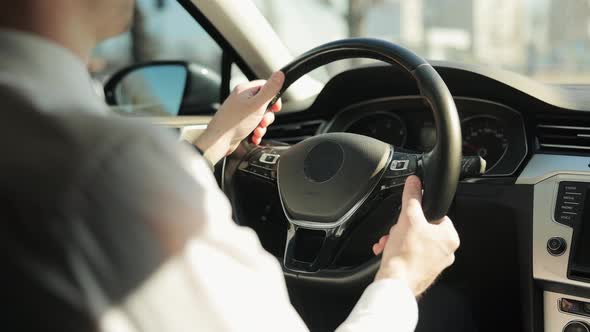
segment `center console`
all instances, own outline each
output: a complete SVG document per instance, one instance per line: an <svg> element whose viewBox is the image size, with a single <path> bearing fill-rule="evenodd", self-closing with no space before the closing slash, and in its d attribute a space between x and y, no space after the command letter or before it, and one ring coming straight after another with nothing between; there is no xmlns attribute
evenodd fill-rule
<svg viewBox="0 0 590 332"><path fill-rule="evenodd" d="M534 185L533 236L532 246L533 276L543 287L543 324L545 332L590 332L590 175L589 158L574 156L534 155L516 183Z"/></svg>

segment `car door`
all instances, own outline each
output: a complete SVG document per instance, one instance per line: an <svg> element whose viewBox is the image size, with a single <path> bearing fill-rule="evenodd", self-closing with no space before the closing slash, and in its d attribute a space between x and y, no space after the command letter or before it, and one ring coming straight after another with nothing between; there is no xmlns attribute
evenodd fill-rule
<svg viewBox="0 0 590 332"><path fill-rule="evenodd" d="M132 25L127 33L101 43L93 52L89 67L99 93L104 93L103 86L117 74L135 67L161 63L183 63L190 68L192 84L190 90L184 93L184 107L190 103L190 107L169 108L165 110L146 107L145 98L128 99L124 105L118 104L107 98L113 112L124 116L143 118L157 125L178 131L181 137L196 137L203 131L221 103L229 93L231 88L253 76L247 68L236 65L239 59L236 53L220 36L190 1L164 0L137 0ZM153 77L170 90L174 88L164 82L164 77ZM144 94L150 94L146 87Z"/></svg>

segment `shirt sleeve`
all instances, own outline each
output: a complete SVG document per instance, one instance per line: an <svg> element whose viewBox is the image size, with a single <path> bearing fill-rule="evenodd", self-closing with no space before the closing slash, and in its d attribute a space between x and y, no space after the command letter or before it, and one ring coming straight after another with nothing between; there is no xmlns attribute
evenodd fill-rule
<svg viewBox="0 0 590 332"><path fill-rule="evenodd" d="M173 138L146 137L132 139L117 147L85 177L80 190L73 200L74 205L88 207L79 219L86 220L73 228L78 241L70 256L75 278L82 291L82 295L103 331L309 331L290 302L282 270L277 259L263 249L256 235L251 229L239 226L232 220L230 203L218 187L207 163L189 147L176 144ZM384 326L398 332L413 331L417 317L416 302L408 288L399 281L378 281L367 288L347 320L339 327L338 332L383 330Z"/></svg>
<svg viewBox="0 0 590 332"><path fill-rule="evenodd" d="M382 279L371 284L366 289L347 319L337 330L337 332L378 331L382 331L386 327L390 327L391 331L400 332L407 332L414 331L418 320L418 310L416 300L413 294L407 285L403 282L399 280L387 279Z"/></svg>

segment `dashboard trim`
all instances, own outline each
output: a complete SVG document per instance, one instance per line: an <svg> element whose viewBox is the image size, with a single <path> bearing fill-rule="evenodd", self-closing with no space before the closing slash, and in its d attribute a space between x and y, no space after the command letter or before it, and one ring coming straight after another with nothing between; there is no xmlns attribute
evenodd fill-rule
<svg viewBox="0 0 590 332"><path fill-rule="evenodd" d="M553 144L543 143L540 144L541 147L556 148L571 149L590 150L590 147L586 146L576 145ZM585 136L581 136L581 134L578 134L578 137L590 137L590 135Z"/></svg>
<svg viewBox="0 0 590 332"><path fill-rule="evenodd" d="M552 177L560 175L585 176L590 176L590 167L589 163L590 159L588 157L568 155L542 154L534 154L516 181L516 184L530 184L534 185Z"/></svg>
<svg viewBox="0 0 590 332"><path fill-rule="evenodd" d="M582 321L588 324L590 323L590 319L589 317L563 312L559 307L559 299L565 298L587 302L589 299L577 296L566 295L549 291L544 291L543 294L544 311L545 325L544 323L545 331L549 332L554 331L564 331L566 326L573 321Z"/></svg>
<svg viewBox="0 0 590 332"><path fill-rule="evenodd" d="M588 158L575 156L553 155L535 155L529 162L525 169L517 180L516 184L534 185L533 210L533 241L532 246L533 278L567 285L590 288L590 283L574 280L568 278L568 267L574 228L556 222L554 218L554 212L559 183L563 181L590 182L590 169L588 169ZM565 239L568 245L563 255L556 257L549 254L546 249L546 243L548 239L557 236ZM578 162L584 160L583 164Z"/></svg>
<svg viewBox="0 0 590 332"><path fill-rule="evenodd" d="M519 161L515 165L511 172L498 174L486 174L482 176L487 178L511 176L519 169L528 155L529 151L526 128L522 114L511 107L504 104L484 99L478 98L459 96L455 96L453 100L484 103L498 107L511 112L519 118L520 122L520 128L523 134L523 140L519 143L524 143L524 152ZM396 96L377 98L363 101L349 105L338 111L318 133L321 134L330 132L333 128L336 121L346 113L359 108L380 103L411 100L416 101L427 101L422 95L405 95L403 96ZM397 113L383 110L379 112ZM425 102L425 103L425 107L431 107ZM406 127L406 135L407 133L407 125L404 120ZM460 115L464 113L459 110ZM476 116L479 114L475 114L470 116ZM465 118L461 117L462 122ZM373 112L370 114L374 114L378 112Z"/></svg>

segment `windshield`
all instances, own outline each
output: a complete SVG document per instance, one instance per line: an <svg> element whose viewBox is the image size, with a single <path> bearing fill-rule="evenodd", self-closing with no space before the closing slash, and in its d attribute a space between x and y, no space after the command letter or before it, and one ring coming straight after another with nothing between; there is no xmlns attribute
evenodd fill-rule
<svg viewBox="0 0 590 332"><path fill-rule="evenodd" d="M258 7L293 54L298 55L323 43L347 37L373 37L385 39L402 45L430 60L441 60L501 67L547 83L590 84L590 1L586 0L354 0L254 0ZM316 76L325 79L356 63L348 61L327 67L326 72Z"/></svg>

